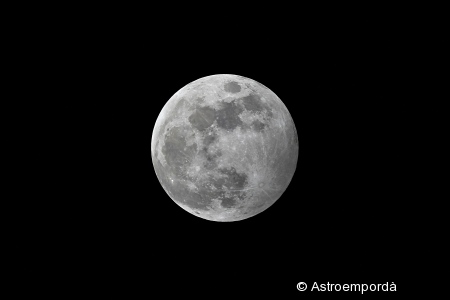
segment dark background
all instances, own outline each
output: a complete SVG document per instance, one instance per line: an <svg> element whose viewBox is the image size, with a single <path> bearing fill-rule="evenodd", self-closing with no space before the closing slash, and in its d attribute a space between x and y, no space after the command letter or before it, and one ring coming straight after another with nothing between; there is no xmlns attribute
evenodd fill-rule
<svg viewBox="0 0 450 300"><path fill-rule="evenodd" d="M405 156L409 137L408 102L402 91L409 69L402 35L391 32L385 34L362 20L359 26L350 26L340 30L294 19L274 21L276 25L232 22L227 26L169 21L159 22L152 18L117 13L112 16L86 13L85 18L64 22L66 14L47 24L42 19L39 27L24 27L25 45L19 49L21 75L28 84L19 91L21 95L32 95L20 105L26 120L23 124L25 135L23 186L18 190L19 216L16 227L21 232L17 250L21 256L19 269L22 277L31 282L47 282L41 288L58 284L72 291L87 287L102 292L149 293L184 293L188 295L250 293L299 294L295 287L299 281L325 283L401 283L399 272L403 262L402 241L406 228L402 221L409 168ZM259 215L243 221L228 223L211 222L193 216L178 207L163 190L153 169L150 148L153 126L164 104L178 90L194 80L214 74L236 74L256 80L271 89L287 106L296 125L300 148L296 172L286 192L273 206Z"/></svg>

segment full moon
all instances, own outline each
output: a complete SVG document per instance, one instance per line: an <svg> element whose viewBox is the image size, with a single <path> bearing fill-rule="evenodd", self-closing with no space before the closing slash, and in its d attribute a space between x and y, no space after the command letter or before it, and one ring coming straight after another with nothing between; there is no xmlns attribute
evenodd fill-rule
<svg viewBox="0 0 450 300"><path fill-rule="evenodd" d="M201 78L186 85L173 95L162 109L157 119L152 133L151 152L153 165L157 176L163 188L173 201L186 211L203 219L226 222L243 220L261 213L278 200L287 188L294 174L298 158L298 138L293 120L287 108L274 92L254 80L241 76L226 74L219 74Z"/></svg>

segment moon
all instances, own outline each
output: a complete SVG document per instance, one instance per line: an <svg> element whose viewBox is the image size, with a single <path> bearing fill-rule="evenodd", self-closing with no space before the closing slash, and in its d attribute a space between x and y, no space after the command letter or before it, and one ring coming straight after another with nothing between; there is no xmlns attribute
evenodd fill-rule
<svg viewBox="0 0 450 300"><path fill-rule="evenodd" d="M188 84L175 93L163 107L157 119L152 133L151 148L152 161L159 182L171 199L182 208L188 212L203 219L224 222L239 221L257 215L268 208L281 197L291 181L295 171L298 158L298 140L297 133L292 117L283 102L270 89L249 78L230 74L220 74L201 78Z"/></svg>

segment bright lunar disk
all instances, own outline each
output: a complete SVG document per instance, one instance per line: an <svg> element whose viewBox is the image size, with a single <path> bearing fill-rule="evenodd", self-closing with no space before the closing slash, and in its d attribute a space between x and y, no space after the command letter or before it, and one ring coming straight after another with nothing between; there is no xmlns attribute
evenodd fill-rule
<svg viewBox="0 0 450 300"><path fill-rule="evenodd" d="M151 149L152 159L156 174L162 186L174 202L187 211L201 218L217 221L236 221L245 219L260 213L273 204L285 191L294 174L298 157L298 141L296 129L292 117L283 102L270 90L261 84L251 79L235 75L222 74L201 78L185 86L172 96L163 108L158 117L152 134Z"/></svg>

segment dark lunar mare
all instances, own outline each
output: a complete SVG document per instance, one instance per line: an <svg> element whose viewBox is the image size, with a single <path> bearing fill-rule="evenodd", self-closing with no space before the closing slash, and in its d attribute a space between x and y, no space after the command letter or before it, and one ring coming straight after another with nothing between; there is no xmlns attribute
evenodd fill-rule
<svg viewBox="0 0 450 300"><path fill-rule="evenodd" d="M216 132L212 130L210 130L204 134L203 140L203 144L206 148L207 147L217 140L218 136Z"/></svg>
<svg viewBox="0 0 450 300"><path fill-rule="evenodd" d="M189 146L188 146L186 141L186 137L189 133L184 128L180 127L172 127L169 131L165 136L165 142L163 147L162 152L168 165L171 170L177 177L186 174L185 169L191 162L195 156L197 151L197 146L195 143Z"/></svg>
<svg viewBox="0 0 450 300"><path fill-rule="evenodd" d="M155 170L158 176L158 178L162 186L166 188L167 191L171 197L174 201L182 203L194 209L207 210L211 203L211 197L208 197L208 195L203 193L201 189L197 192L190 190L186 184L177 180L173 184L170 179L170 175L157 158L154 163ZM180 179L188 181L191 179L186 176L182 176Z"/></svg>
<svg viewBox="0 0 450 300"><path fill-rule="evenodd" d="M247 182L247 175L242 173L238 173L234 167L230 167L232 168L220 168L218 171L223 174L227 176L226 180L220 182L226 187L232 189L243 189Z"/></svg>
<svg viewBox="0 0 450 300"><path fill-rule="evenodd" d="M206 147L205 147L201 153L200 154L200 155L204 155L206 160L204 164L204 167L208 170L214 170L217 166L218 165L216 161L217 158L221 156L221 152L219 150L218 152L213 154L209 153Z"/></svg>
<svg viewBox="0 0 450 300"><path fill-rule="evenodd" d="M217 111L216 117L217 125L221 128L230 131L234 130L238 126L242 126L242 121L238 115L243 112L243 108L234 101L231 102L222 102L222 108Z"/></svg>
<svg viewBox="0 0 450 300"><path fill-rule="evenodd" d="M197 106L194 112L190 115L188 119L191 125L195 128L200 131L203 131L210 127L213 124L216 117L216 113L214 109L210 107L205 107Z"/></svg>
<svg viewBox="0 0 450 300"><path fill-rule="evenodd" d="M230 208L236 206L237 200L241 200L245 197L245 193L241 191L246 185L248 181L248 176L243 173L239 173L233 168L221 168L217 171L226 177L215 178L211 176L210 181L212 184L218 191L216 195L221 201L221 205L226 208ZM230 190L229 195L223 190L224 187Z"/></svg>
<svg viewBox="0 0 450 300"><path fill-rule="evenodd" d="M205 157L205 161L203 165L206 169L211 170L215 169L217 167L216 158L220 157L222 154L220 150L215 152L216 153L210 153L209 150L210 145L217 141L218 137L216 130L211 127L209 129L201 133L202 147L197 155Z"/></svg>
<svg viewBox="0 0 450 300"><path fill-rule="evenodd" d="M171 196L173 200L184 204L194 209L207 210L212 198L200 191L196 192L188 188L187 183L192 182L193 178L188 177L186 170L196 155L197 147L196 143L188 146L186 141L186 137L193 134L191 129L180 127L173 127L166 133L162 150L164 156L168 166L165 168L158 159L154 158L153 162L156 172L161 183L166 189Z"/></svg>
<svg viewBox="0 0 450 300"><path fill-rule="evenodd" d="M229 82L224 85L224 90L229 93L239 93L241 91L241 87L237 82L233 81Z"/></svg>
<svg viewBox="0 0 450 300"><path fill-rule="evenodd" d="M262 102L260 96L254 93L253 93L243 97L242 97L237 100L242 103L246 110L256 113L260 113L264 111L268 112L267 113L267 117L271 118L273 116L272 111L272 109L267 105Z"/></svg>
<svg viewBox="0 0 450 300"><path fill-rule="evenodd" d="M258 120L256 120L252 122L251 127L254 131L260 132L264 130L266 126L267 125Z"/></svg>
<svg viewBox="0 0 450 300"><path fill-rule="evenodd" d="M240 98L242 100L243 104L247 110L254 112L261 112L264 108L259 96L255 94L250 94L250 95Z"/></svg>

